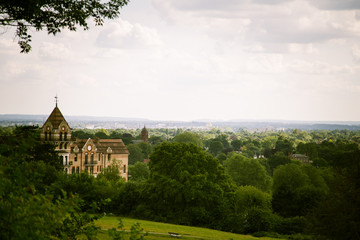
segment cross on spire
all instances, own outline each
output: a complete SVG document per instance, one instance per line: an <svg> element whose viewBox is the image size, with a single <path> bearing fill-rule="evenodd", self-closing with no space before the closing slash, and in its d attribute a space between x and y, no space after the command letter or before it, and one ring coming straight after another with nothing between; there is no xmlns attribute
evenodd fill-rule
<svg viewBox="0 0 360 240"><path fill-rule="evenodd" d="M57 93L55 97L56 106L57 108L58 98Z"/></svg>

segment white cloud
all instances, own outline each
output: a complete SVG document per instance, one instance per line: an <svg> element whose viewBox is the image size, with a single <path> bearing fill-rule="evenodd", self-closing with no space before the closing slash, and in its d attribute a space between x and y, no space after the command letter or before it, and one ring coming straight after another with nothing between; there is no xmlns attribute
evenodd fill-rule
<svg viewBox="0 0 360 240"><path fill-rule="evenodd" d="M352 53L355 59L359 61L360 61L360 49L358 45L354 45L352 48Z"/></svg>
<svg viewBox="0 0 360 240"><path fill-rule="evenodd" d="M100 33L97 39L97 45L102 47L119 48L125 49L130 48L140 48L161 45L162 42L158 34L156 29L150 28L137 23L133 24L125 20L119 19L105 26L104 29Z"/></svg>
<svg viewBox="0 0 360 240"><path fill-rule="evenodd" d="M67 47L62 43L58 43L44 42L40 45L39 49L39 53L40 57L44 58L48 60L64 60L72 57L72 55L68 47Z"/></svg>
<svg viewBox="0 0 360 240"><path fill-rule="evenodd" d="M290 53L314 54L319 54L319 50L318 49L314 47L314 45L310 43L311 44L305 44L291 43L289 44L288 45L288 49Z"/></svg>

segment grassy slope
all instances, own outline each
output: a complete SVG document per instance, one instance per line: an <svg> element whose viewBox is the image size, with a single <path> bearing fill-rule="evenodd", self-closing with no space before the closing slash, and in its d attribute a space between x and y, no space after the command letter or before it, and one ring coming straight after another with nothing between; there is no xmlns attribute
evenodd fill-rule
<svg viewBox="0 0 360 240"><path fill-rule="evenodd" d="M130 230L130 228L134 223L138 222L144 230L144 232L148 232L150 234L144 238L147 240L166 239L175 239L169 236L168 232L173 232L178 233L183 236L181 239L198 239L210 240L214 239L221 240L227 240L231 239L236 240L269 239L273 238L257 238L252 236L236 234L203 228L185 226L154 222L150 221L141 220L126 218L122 218L122 220L126 230ZM118 217L106 216L96 221L96 225L101 227L103 229L116 228L118 225Z"/></svg>

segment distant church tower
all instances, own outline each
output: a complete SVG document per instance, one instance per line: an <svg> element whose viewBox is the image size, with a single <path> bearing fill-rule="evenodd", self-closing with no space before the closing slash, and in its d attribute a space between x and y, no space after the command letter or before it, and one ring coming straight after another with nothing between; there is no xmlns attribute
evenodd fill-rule
<svg viewBox="0 0 360 240"><path fill-rule="evenodd" d="M67 166L69 165L70 155L71 148L70 147L72 143L71 140L71 129L58 107L57 104L58 100L56 95L56 105L52 112L48 118L45 122L41 129L41 133L40 137L42 141L48 142L53 144L57 147L55 149L62 160L65 167L65 171L68 172Z"/></svg>
<svg viewBox="0 0 360 240"><path fill-rule="evenodd" d="M141 140L144 142L148 142L148 132L145 126L144 127L141 132Z"/></svg>

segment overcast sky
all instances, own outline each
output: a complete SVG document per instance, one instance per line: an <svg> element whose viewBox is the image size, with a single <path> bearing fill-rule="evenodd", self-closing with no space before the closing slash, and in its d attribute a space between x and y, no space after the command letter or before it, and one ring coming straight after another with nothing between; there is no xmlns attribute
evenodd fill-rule
<svg viewBox="0 0 360 240"><path fill-rule="evenodd" d="M94 27L89 31L63 32L54 37L42 32L32 31L33 38L31 54L21 54L14 35L14 28L0 28L0 114L50 114L55 105L54 96L58 95L60 109L65 116L71 115L137 117L155 120L242 119L276 119L283 120L360 121L360 0L223 0L133 0L121 10L120 18L112 21L106 21L104 27Z"/></svg>

